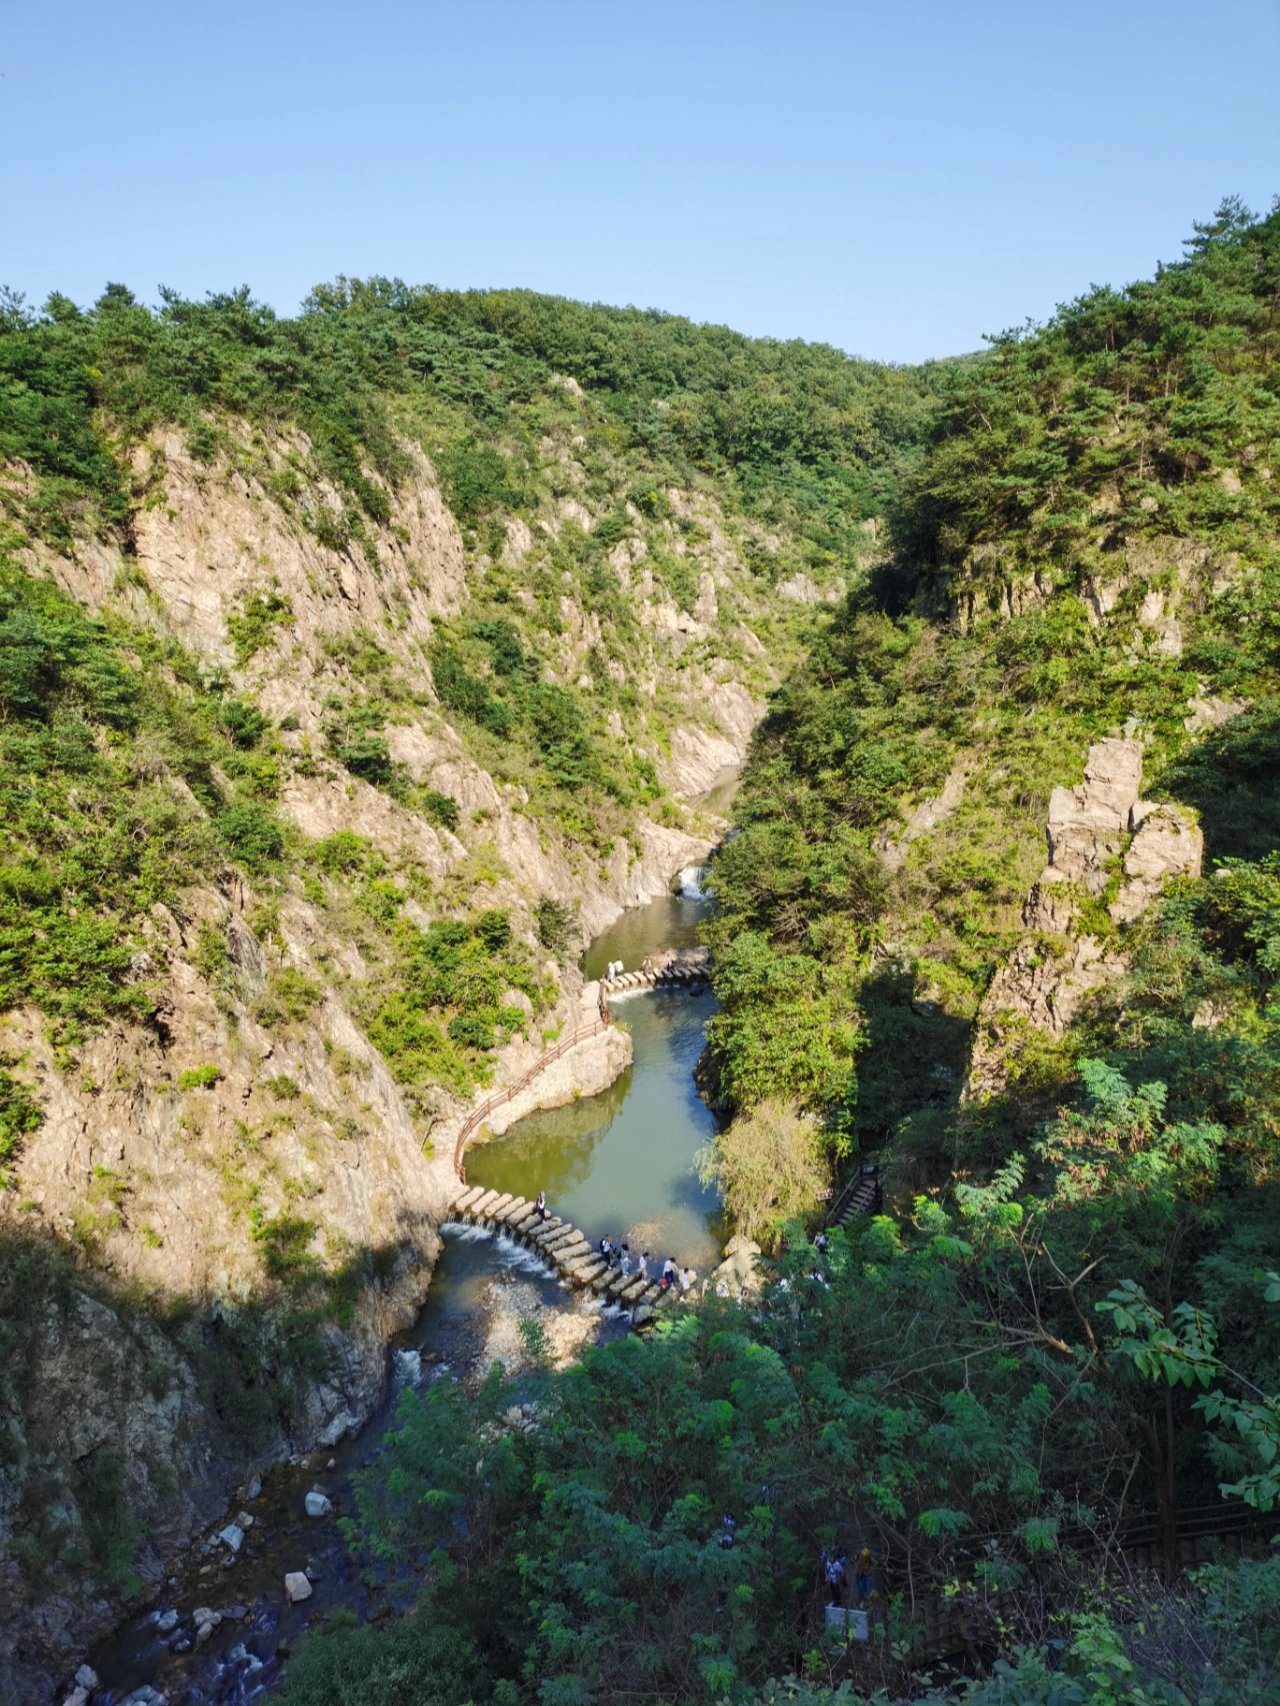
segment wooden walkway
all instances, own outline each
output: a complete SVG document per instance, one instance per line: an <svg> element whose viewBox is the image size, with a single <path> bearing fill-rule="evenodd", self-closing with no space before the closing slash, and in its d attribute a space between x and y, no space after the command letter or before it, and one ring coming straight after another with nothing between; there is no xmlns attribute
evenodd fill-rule
<svg viewBox="0 0 1280 1706"><path fill-rule="evenodd" d="M553 1216L539 1220L532 1203L520 1196L474 1187L461 1191L448 1210L446 1222L484 1228L507 1237L544 1259L574 1288L598 1295L606 1304L615 1302L632 1313L632 1328L640 1329L650 1324L658 1310L673 1303L680 1294L677 1288L662 1289L655 1280L641 1280L634 1272L624 1277L618 1268L609 1266L579 1229Z"/></svg>

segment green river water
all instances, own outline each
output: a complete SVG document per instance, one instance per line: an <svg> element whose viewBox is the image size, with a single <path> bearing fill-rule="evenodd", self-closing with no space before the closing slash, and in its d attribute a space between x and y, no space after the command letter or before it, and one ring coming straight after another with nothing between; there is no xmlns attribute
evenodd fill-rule
<svg viewBox="0 0 1280 1706"><path fill-rule="evenodd" d="M716 1118L699 1097L692 1074L705 1042L706 1023L716 1006L711 993L642 991L612 999L615 1018L632 1032L635 1063L612 1087L595 1097L526 1117L492 1142L467 1151L467 1183L533 1197L544 1189L552 1212L580 1227L593 1242L608 1232L627 1240L636 1256L646 1247L659 1263L667 1255L704 1273L721 1248L717 1194L699 1182L694 1166L695 1152L712 1139ZM598 976L614 958L634 970L655 948L691 946L708 903L672 895L628 911L611 930L595 940L583 963L588 976Z"/></svg>
<svg viewBox="0 0 1280 1706"><path fill-rule="evenodd" d="M431 1378L467 1377L491 1310L514 1285L528 1308L592 1307L586 1299L573 1302L554 1272L508 1242L456 1229L447 1236L421 1316L394 1350L392 1392L359 1433L295 1466L280 1466L264 1476L259 1496L242 1493L214 1529L246 1503L254 1520L237 1558L212 1542L194 1548L153 1608L129 1619L92 1654L103 1685L94 1706L142 1706L163 1690L170 1706L246 1706L272 1691L289 1650L307 1628L340 1608L361 1619L379 1614L379 1588L349 1551L333 1518L309 1520L302 1505L307 1488L320 1484L333 1500L335 1515L353 1512L352 1477L378 1457L400 1387ZM718 1199L698 1182L693 1156L714 1134L716 1119L697 1094L692 1075L715 1004L712 995L650 991L617 998L613 1010L634 1036L635 1058L629 1071L604 1094L522 1120L500 1138L467 1154L468 1181L532 1196L544 1188L554 1211L597 1239L606 1231L628 1238L636 1255L647 1246L658 1265L666 1254L704 1273L719 1255ZM654 950L691 945L709 903L672 896L629 911L588 949L583 969L594 977L614 958L633 970ZM283 1574L306 1567L313 1573L313 1596L298 1606L285 1603L281 1590ZM203 1604L227 1613L207 1642L193 1646L193 1610ZM601 1316L602 1335L626 1331L626 1323ZM176 1628L159 1627L166 1607L180 1616Z"/></svg>

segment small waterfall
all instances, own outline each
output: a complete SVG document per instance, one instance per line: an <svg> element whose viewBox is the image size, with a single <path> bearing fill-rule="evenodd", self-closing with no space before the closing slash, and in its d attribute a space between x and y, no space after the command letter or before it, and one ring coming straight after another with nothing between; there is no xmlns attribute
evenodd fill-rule
<svg viewBox="0 0 1280 1706"><path fill-rule="evenodd" d="M394 1386L398 1390L406 1386L416 1387L422 1383L423 1369L421 1354L417 1349L404 1348L395 1350L393 1360L393 1376Z"/></svg>
<svg viewBox="0 0 1280 1706"><path fill-rule="evenodd" d="M705 885L709 872L709 864L687 865L678 874L678 893L682 899L703 900L710 898Z"/></svg>

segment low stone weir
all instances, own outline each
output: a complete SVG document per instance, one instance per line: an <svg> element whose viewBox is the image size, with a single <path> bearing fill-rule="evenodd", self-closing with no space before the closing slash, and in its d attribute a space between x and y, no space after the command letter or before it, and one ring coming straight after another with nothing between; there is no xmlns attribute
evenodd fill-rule
<svg viewBox="0 0 1280 1706"><path fill-rule="evenodd" d="M705 988L709 980L709 954L707 949L686 949L665 954L646 960L639 969L603 978L600 984L604 995L617 995L632 990L659 988L697 992Z"/></svg>
<svg viewBox="0 0 1280 1706"><path fill-rule="evenodd" d="M541 1219L528 1199L477 1187L461 1190L451 1203L445 1221L489 1229L513 1240L545 1260L575 1289L592 1293L631 1312L633 1329L640 1330L651 1323L658 1309L671 1303L679 1294L677 1287L664 1290L655 1280L644 1280L633 1272L624 1276L616 1266L610 1266L579 1229L552 1215Z"/></svg>

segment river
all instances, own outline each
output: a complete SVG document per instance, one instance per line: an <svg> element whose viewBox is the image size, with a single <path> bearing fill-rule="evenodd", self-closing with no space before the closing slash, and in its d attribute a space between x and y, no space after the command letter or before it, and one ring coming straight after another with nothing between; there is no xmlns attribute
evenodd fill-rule
<svg viewBox="0 0 1280 1706"><path fill-rule="evenodd" d="M199 1550L153 1611L124 1625L91 1658L104 1686L94 1706L119 1706L159 1689L173 1706L245 1706L278 1681L287 1652L308 1627L340 1605L362 1618L377 1613L376 1598L330 1517L308 1518L302 1504L307 1489L322 1486L338 1515L353 1511L352 1476L376 1457L404 1385L471 1373L504 1355L520 1316L539 1316L585 1341L626 1330L625 1322L569 1295L549 1270L509 1243L456 1230L448 1233L419 1321L393 1350L393 1382L387 1401L354 1438L268 1473L257 1496L242 1501L253 1521L234 1560L221 1545ZM636 1255L643 1247L703 1271L716 1258L721 1241L716 1194L698 1181L693 1156L715 1133L715 1118L697 1094L692 1075L715 1003L709 992L650 991L621 997L613 1010L634 1036L634 1063L618 1082L598 1096L522 1119L502 1137L466 1153L467 1182L533 1196L543 1188L554 1211L596 1238L609 1231L628 1239ZM589 947L582 965L589 978L617 958L633 969L654 949L692 945L707 902L672 895L630 911ZM313 1577L313 1596L298 1606L283 1603L284 1573L306 1568ZM202 1605L228 1614L198 1645L192 1644L193 1610ZM163 1630L157 1622L177 1610L177 1626Z"/></svg>

